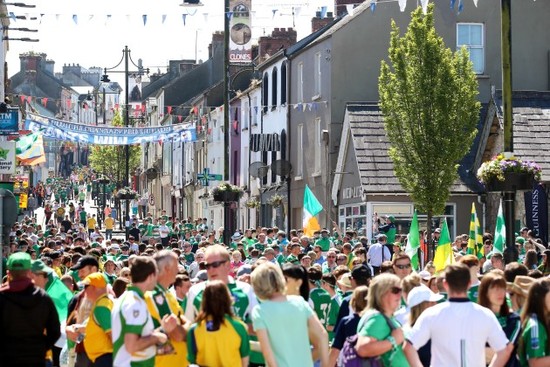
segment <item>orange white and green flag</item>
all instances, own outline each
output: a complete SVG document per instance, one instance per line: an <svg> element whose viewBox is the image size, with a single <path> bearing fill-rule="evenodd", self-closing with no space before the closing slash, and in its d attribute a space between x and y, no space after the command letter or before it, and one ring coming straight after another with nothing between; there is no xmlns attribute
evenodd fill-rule
<svg viewBox="0 0 550 367"><path fill-rule="evenodd" d="M303 212L302 214L303 218L303 228L305 236L313 236L315 231L321 230L321 228L317 219L316 215L321 212L323 208L312 192L306 184L304 193Z"/></svg>
<svg viewBox="0 0 550 367"><path fill-rule="evenodd" d="M449 231L447 224L446 218L445 218L442 225L440 237L438 243L435 254L433 262L437 272L443 271L447 265L454 263L454 255L452 249Z"/></svg>

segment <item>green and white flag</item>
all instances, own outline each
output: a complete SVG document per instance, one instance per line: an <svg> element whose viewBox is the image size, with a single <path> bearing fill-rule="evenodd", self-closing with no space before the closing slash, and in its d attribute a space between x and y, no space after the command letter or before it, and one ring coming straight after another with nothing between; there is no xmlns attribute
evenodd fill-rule
<svg viewBox="0 0 550 367"><path fill-rule="evenodd" d="M506 242L506 230L505 221L503 213L502 200L500 202L498 213L496 220L496 224L494 240L493 251L503 253Z"/></svg>
<svg viewBox="0 0 550 367"><path fill-rule="evenodd" d="M420 247L419 227L418 222L417 213L415 209L408 236L408 239L405 251L408 256L410 257L413 269L417 271L419 270L419 262L418 251Z"/></svg>

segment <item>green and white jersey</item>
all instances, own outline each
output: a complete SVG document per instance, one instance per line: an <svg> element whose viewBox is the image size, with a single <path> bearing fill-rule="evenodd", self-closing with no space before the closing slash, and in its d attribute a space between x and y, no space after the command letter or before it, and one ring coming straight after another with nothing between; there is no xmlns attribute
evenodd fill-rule
<svg viewBox="0 0 550 367"><path fill-rule="evenodd" d="M233 310L236 316L246 323L251 323L250 319L252 310L258 302L251 286L247 283L239 281L232 281L227 285L233 299ZM187 305L185 309L185 317L193 322L195 321L197 315L201 305L203 292L207 282L203 282L192 286L187 295Z"/></svg>
<svg viewBox="0 0 550 367"><path fill-rule="evenodd" d="M521 336L523 347L519 349L519 354L521 365L526 367L529 366L529 360L543 357L550 356L550 351L548 347L548 336L544 324L539 321L536 314L532 314L526 323L526 324Z"/></svg>
<svg viewBox="0 0 550 367"><path fill-rule="evenodd" d="M152 318L149 312L141 290L133 286L129 286L124 294L115 301L111 315L112 321L113 359L113 367L153 367L155 363L156 346L152 345L145 349L132 354L128 352L124 344L124 339L126 334L136 334L143 337L153 334L154 326Z"/></svg>
<svg viewBox="0 0 550 367"><path fill-rule="evenodd" d="M471 286L468 291L468 297L472 302L477 303L478 301L478 296L479 286L479 282L478 284Z"/></svg>
<svg viewBox="0 0 550 367"><path fill-rule="evenodd" d="M309 303L317 315L321 323L321 324L325 325L328 317L328 313L331 301L331 297L328 292L321 288L315 288L310 290L309 299Z"/></svg>

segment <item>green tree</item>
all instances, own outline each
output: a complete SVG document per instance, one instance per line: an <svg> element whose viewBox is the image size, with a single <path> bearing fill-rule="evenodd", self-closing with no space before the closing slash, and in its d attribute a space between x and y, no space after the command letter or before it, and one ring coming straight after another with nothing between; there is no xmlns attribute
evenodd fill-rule
<svg viewBox="0 0 550 367"><path fill-rule="evenodd" d="M98 173L104 174L121 185L124 185L126 161L125 158L125 146L92 145L90 159L90 166ZM129 163L129 170L130 174L136 170L140 164L141 152L141 147L137 145L129 147L130 156ZM112 126L124 126L123 119L118 111L112 119Z"/></svg>
<svg viewBox="0 0 550 367"><path fill-rule="evenodd" d="M418 8L412 12L412 18L406 33L402 38L394 21L392 25L389 53L390 65L382 60L379 84L380 106L384 116L386 132L391 145L389 154L394 164L395 173L404 189L410 194L413 201L420 211L427 213L428 224L434 215L442 214L453 183L458 177L457 170L460 161L469 151L477 132L476 128L481 105L477 99L478 89L477 81L467 49L463 48L454 53L446 46L435 30L433 17L434 5L430 4L426 15Z"/></svg>

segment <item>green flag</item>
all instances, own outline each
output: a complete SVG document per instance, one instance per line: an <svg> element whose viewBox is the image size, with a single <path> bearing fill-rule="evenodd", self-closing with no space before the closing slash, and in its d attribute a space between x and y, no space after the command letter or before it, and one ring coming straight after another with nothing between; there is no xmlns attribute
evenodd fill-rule
<svg viewBox="0 0 550 367"><path fill-rule="evenodd" d="M503 253L506 242L506 230L504 217L503 212L502 203L502 199L500 202L498 213L496 220L496 224L495 231L493 251Z"/></svg>
<svg viewBox="0 0 550 367"><path fill-rule="evenodd" d="M23 153L32 148L33 144L37 141L38 137L40 134L39 132L35 132L30 134L22 136L15 140L16 142L16 154L19 155Z"/></svg>
<svg viewBox="0 0 550 367"><path fill-rule="evenodd" d="M417 213L415 209L408 236L408 239L405 251L408 256L410 257L413 269L417 271L419 270L419 263L418 250L420 246L419 229Z"/></svg>
<svg viewBox="0 0 550 367"><path fill-rule="evenodd" d="M49 283L50 283L46 290L47 293L53 301L55 306L58 313L59 318L60 322L64 322L67 319L68 305L73 296L72 292L68 289L66 285L56 276L53 273L49 275L50 279Z"/></svg>

